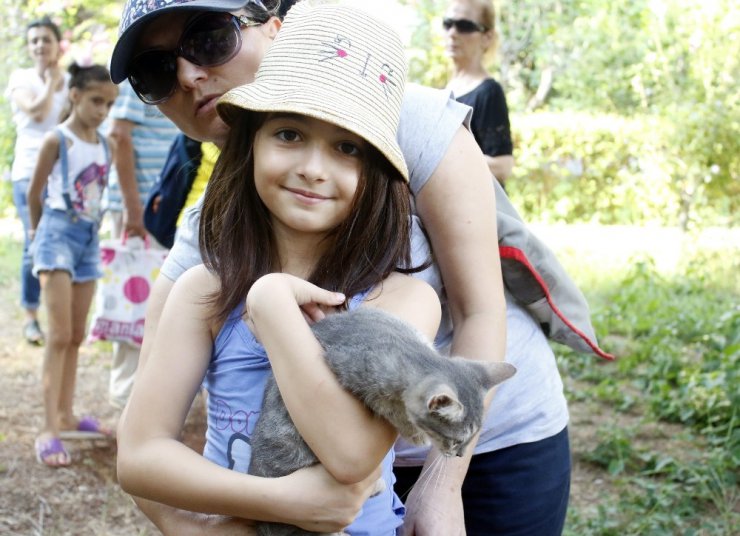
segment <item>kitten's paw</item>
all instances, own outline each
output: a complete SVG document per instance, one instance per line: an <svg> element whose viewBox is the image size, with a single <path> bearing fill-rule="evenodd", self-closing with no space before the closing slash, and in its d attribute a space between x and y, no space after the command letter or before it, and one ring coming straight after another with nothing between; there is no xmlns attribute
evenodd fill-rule
<svg viewBox="0 0 740 536"><path fill-rule="evenodd" d="M386 487L386 483L384 479L383 478L379 478L375 483L375 484L371 497L377 496L378 495L384 491L385 491Z"/></svg>

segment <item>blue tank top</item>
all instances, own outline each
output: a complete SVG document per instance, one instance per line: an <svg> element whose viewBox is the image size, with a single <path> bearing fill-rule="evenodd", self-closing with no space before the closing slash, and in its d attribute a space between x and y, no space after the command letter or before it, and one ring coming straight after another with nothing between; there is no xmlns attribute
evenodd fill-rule
<svg viewBox="0 0 740 536"><path fill-rule="evenodd" d="M206 442L203 455L212 462L236 471L247 472L251 456L250 438L260 413L267 379L272 369L264 348L255 338L242 318L243 306L233 311L216 337L213 354L203 384L208 393ZM385 491L367 500L355 521L346 530L351 536L391 536L396 534L396 529L402 524L405 508L393 491L394 478L392 470L394 455L392 448L383 460L383 478L386 483ZM349 308L354 309L362 303L366 296L367 292L355 296L350 300Z"/></svg>

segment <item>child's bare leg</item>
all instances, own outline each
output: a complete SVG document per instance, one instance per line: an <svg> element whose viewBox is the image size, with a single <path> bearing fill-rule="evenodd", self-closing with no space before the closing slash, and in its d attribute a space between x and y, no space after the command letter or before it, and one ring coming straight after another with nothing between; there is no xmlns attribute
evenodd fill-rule
<svg viewBox="0 0 740 536"><path fill-rule="evenodd" d="M79 349L84 340L86 329L86 321L95 290L95 281L72 284L71 297L71 334L65 357L58 408L59 424L62 429L74 429L77 425L77 420L74 414L74 398Z"/></svg>
<svg viewBox="0 0 740 536"><path fill-rule="evenodd" d="M72 284L69 272L56 270L40 273L40 280L47 310L48 331L44 354L42 377L42 384L45 415L43 427L37 439L44 440L59 436L59 416L58 411L66 358L66 353L71 336L71 316ZM58 453L46 459L46 463L53 465L70 463L64 453Z"/></svg>

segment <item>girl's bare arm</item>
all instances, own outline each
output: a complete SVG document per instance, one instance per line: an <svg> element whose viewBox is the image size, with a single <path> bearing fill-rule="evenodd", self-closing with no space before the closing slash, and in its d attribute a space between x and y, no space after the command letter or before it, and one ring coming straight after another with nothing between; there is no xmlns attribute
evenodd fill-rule
<svg viewBox="0 0 740 536"><path fill-rule="evenodd" d="M60 146L58 136L53 132L46 134L39 152L36 166L27 191L27 199L29 211L30 225L30 229L35 232L42 213L42 193L48 182L48 178L59 155L59 150Z"/></svg>

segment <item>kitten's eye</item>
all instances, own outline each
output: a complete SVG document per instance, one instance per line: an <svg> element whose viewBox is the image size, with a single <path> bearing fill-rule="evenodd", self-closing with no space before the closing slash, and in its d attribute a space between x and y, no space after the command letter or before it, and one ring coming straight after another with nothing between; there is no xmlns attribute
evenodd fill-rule
<svg viewBox="0 0 740 536"><path fill-rule="evenodd" d="M348 156L354 156L358 157L362 154L361 150L356 144L349 142L341 142L338 147L340 152Z"/></svg>
<svg viewBox="0 0 740 536"><path fill-rule="evenodd" d="M297 141L301 138L297 131L290 129L282 129L275 134L276 137L282 141L289 142Z"/></svg>

